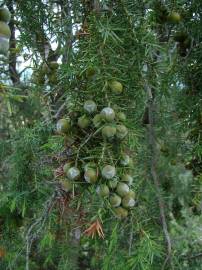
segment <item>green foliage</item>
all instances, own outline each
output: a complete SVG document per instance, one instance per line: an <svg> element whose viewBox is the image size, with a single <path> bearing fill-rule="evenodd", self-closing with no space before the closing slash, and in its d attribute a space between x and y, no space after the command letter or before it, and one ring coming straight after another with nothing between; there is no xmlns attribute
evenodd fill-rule
<svg viewBox="0 0 202 270"><path fill-rule="evenodd" d="M160 268L156 262L161 258L163 254L161 248L161 246L153 239L152 239L151 235L145 232L143 232L143 236L141 237L137 247L134 253L128 261L127 268L128 269L141 269L139 270L148 269L156 269ZM154 264L154 260L155 262L155 267Z"/></svg>
<svg viewBox="0 0 202 270"><path fill-rule="evenodd" d="M0 269L53 270L75 270L80 269L111 270L160 270L168 255L159 207L159 196L163 198L165 215L172 246L171 264L165 264L165 269L194 270L201 270L201 202L202 170L201 161L202 155L201 132L202 119L201 108L202 67L201 63L202 19L202 1L165 1L165 5L160 1L134 1L130 0L110 1L38 1L6 1L12 14L11 25L13 31L18 30L12 44L18 44L10 49L10 59L0 59L0 233ZM100 198L95 191L95 187L86 183L74 183L72 192L65 192L65 177L63 173L63 165L69 161L78 163L83 175L83 168L86 162L96 161L100 170L105 163L112 162L116 167L119 161L118 153L126 148L134 163L131 172L134 178L133 188L137 205L125 220L116 219L107 198ZM123 143L104 140L101 133L102 124L97 128L91 126L93 117L88 115L91 124L86 128L79 129L77 125L78 118L84 116L83 103L87 100L94 100L98 106L98 112L109 106L117 112L124 112L126 116L124 124L129 130L127 141ZM149 104L147 91L149 86L155 94L154 128L157 149L155 158L151 153L148 138L149 125L141 120ZM64 117L71 118L71 132L66 136L57 135L55 127L57 120ZM91 239L85 232L96 220L100 220L105 236L104 240L97 236ZM157 160L156 169L160 183L158 193L150 171L151 162ZM123 92L118 94L111 90L110 83L115 80L123 84ZM171 23L167 17L172 11L180 13L181 19L179 23ZM188 36L182 40L176 39L176 35L183 32ZM58 64L56 70L46 67L56 60ZM13 76L20 79L15 84L11 83ZM90 2L99 2L99 7L92 6ZM118 175L124 172L124 168L118 168Z"/></svg>

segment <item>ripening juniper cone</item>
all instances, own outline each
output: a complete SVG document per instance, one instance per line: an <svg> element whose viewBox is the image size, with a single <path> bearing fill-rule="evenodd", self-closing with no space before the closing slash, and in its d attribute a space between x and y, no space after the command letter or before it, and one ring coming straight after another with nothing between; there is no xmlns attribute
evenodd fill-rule
<svg viewBox="0 0 202 270"><path fill-rule="evenodd" d="M11 15L8 9L4 7L0 8L0 54L4 55L6 56L8 52L9 48L9 41L11 34L10 28L9 28L8 24L11 18Z"/></svg>
<svg viewBox="0 0 202 270"><path fill-rule="evenodd" d="M7 9L9 8L3 7L1 8L0 9L0 21L2 21L6 23L10 23L9 22L11 18L11 15L9 10Z"/></svg>
<svg viewBox="0 0 202 270"><path fill-rule="evenodd" d="M168 16L167 18L168 22L175 24L179 23L181 20L181 16L178 12L172 11Z"/></svg>
<svg viewBox="0 0 202 270"><path fill-rule="evenodd" d="M70 130L71 125L70 122L70 118L64 118L66 119L62 119L58 120L57 125L57 132L60 134L65 134L69 132Z"/></svg>
<svg viewBox="0 0 202 270"><path fill-rule="evenodd" d="M111 81L109 84L109 86L112 92L116 94L121 94L123 90L123 86L120 82L116 81Z"/></svg>
<svg viewBox="0 0 202 270"><path fill-rule="evenodd" d="M129 154L125 151L125 147L126 143L125 138L127 138L129 131L127 127L126 128L127 120L126 115L116 106L101 106L92 99L87 99L81 104L79 109L76 110L76 114L71 113L67 116L63 116L57 123L56 128L58 134L67 138L68 136L75 137L82 142L77 146L81 148L84 144L86 148L75 151L76 157L73 157L63 165L63 169L64 175L60 182L64 187L67 192L72 192L73 184L76 189L80 184L82 189L91 186L95 188L97 196L105 201L108 200L114 214L118 218L126 218L130 212L130 209L135 206L135 194L132 189L133 183L133 177L131 169L133 166L133 161ZM103 149L97 156L92 158L92 160L85 162L85 151L88 156L88 148L91 148L91 135L93 140L96 140L96 145L92 146L94 150L101 145ZM116 159L115 163L111 158L107 163L103 158L105 154L105 147L118 147L118 151L113 153ZM123 88L122 84L117 81L111 81L110 88L113 93L120 94L122 93ZM79 154L82 152L84 156L81 163ZM71 117L73 115L76 117Z"/></svg>

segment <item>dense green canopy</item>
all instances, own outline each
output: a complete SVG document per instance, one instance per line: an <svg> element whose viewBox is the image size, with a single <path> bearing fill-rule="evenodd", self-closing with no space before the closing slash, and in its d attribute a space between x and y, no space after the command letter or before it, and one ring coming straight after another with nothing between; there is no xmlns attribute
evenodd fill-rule
<svg viewBox="0 0 202 270"><path fill-rule="evenodd" d="M0 269L11 270L160 270L201 270L202 260L202 169L202 142L201 138L202 124L202 4L201 0L189 1L179 0L175 1L97 0L29 0L0 0Z"/></svg>

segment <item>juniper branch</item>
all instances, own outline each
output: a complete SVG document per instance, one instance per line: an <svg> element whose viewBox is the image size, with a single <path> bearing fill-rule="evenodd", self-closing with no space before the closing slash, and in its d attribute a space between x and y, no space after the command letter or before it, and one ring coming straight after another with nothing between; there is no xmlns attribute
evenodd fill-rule
<svg viewBox="0 0 202 270"><path fill-rule="evenodd" d="M152 94L152 90L146 82L146 86L148 97L148 105L149 121L149 125L147 125L149 140L150 147L151 151L151 167L150 169L153 180L156 190L156 194L158 201L160 211L160 215L163 232L167 247L167 255L162 267L162 270L164 270L168 262L169 262L172 269L173 269L171 258L172 256L172 248L170 236L168 230L165 211L165 204L163 198L161 194L161 186L159 178L157 171L158 156L156 140L156 136L154 126L154 120L155 102L154 98Z"/></svg>
<svg viewBox="0 0 202 270"><path fill-rule="evenodd" d="M26 266L25 270L30 270L29 265L29 260L31 249L33 242L38 236L43 228L45 223L48 218L50 211L52 208L55 202L56 196L57 198L57 194L56 189L46 203L44 208L43 213L29 228L26 237ZM33 230L38 227L38 228L34 233L33 231Z"/></svg>

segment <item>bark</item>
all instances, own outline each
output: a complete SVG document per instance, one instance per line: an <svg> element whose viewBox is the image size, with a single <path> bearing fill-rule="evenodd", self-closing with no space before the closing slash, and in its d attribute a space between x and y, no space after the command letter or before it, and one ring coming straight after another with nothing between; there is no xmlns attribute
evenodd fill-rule
<svg viewBox="0 0 202 270"><path fill-rule="evenodd" d="M16 49L16 44L15 27L14 16L15 12L14 9L14 5L13 0L8 0L7 3L8 9L10 10L11 14L11 20L9 24L10 30L11 30L10 45L9 63L9 70L10 78L13 84L14 85L18 85L20 82L20 75L18 74L16 64L17 66L17 57L15 49Z"/></svg>

